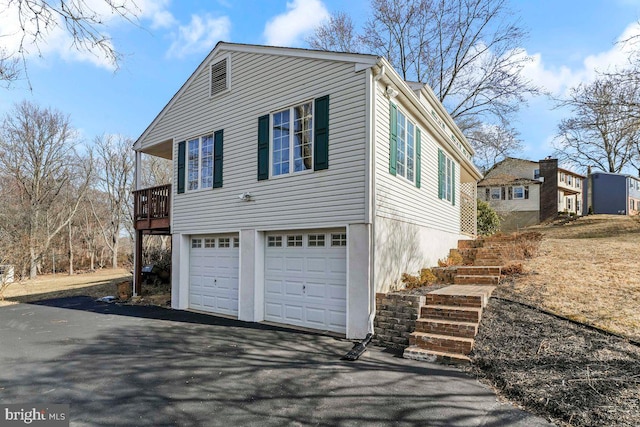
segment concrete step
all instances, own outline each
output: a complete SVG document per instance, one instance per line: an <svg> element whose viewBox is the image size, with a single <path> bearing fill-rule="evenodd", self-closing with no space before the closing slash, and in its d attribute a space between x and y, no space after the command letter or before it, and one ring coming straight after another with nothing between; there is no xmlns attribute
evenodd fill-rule
<svg viewBox="0 0 640 427"><path fill-rule="evenodd" d="M448 320L453 321L472 322L479 323L482 312L482 308L476 307L444 306L446 305L426 305L421 307L420 318L435 319Z"/></svg>
<svg viewBox="0 0 640 427"><path fill-rule="evenodd" d="M431 319L420 318L416 320L415 332L420 332L433 334L469 338L474 338L478 330L478 323Z"/></svg>
<svg viewBox="0 0 640 427"><path fill-rule="evenodd" d="M501 267L497 266L460 266L456 269L457 274L466 275L475 275L498 276L501 274Z"/></svg>
<svg viewBox="0 0 640 427"><path fill-rule="evenodd" d="M471 362L471 359L465 355L452 353L433 351L420 348L416 346L411 346L404 349L403 358L421 361L446 363L453 364L467 364Z"/></svg>
<svg viewBox="0 0 640 427"><path fill-rule="evenodd" d="M454 284L469 284L492 285L497 285L501 279L499 275L492 276L480 275L471 275L457 274L454 279Z"/></svg>
<svg viewBox="0 0 640 427"><path fill-rule="evenodd" d="M441 352L468 355L472 350L474 342L474 338L457 337L419 332L413 332L409 338L409 344L423 349Z"/></svg>

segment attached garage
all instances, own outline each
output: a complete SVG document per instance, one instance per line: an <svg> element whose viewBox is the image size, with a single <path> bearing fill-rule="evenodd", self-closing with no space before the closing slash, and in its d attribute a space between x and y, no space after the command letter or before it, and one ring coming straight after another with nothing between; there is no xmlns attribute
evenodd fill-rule
<svg viewBox="0 0 640 427"><path fill-rule="evenodd" d="M345 230L329 231L321 231L268 233L266 237L265 260L265 320L280 323L342 333L346 333L346 263L347 236Z"/></svg>
<svg viewBox="0 0 640 427"><path fill-rule="evenodd" d="M211 235L209 236L191 236L190 243L189 270L189 308L213 313L238 316L239 251L239 239L237 235Z"/></svg>

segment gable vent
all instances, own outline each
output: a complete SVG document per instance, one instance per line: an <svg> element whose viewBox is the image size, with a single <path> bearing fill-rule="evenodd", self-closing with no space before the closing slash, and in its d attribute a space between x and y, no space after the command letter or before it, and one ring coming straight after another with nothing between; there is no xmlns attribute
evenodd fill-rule
<svg viewBox="0 0 640 427"><path fill-rule="evenodd" d="M223 92L228 89L228 80L227 75L228 69L227 65L228 61L228 57L216 63L211 65L210 70L210 96L214 96Z"/></svg>

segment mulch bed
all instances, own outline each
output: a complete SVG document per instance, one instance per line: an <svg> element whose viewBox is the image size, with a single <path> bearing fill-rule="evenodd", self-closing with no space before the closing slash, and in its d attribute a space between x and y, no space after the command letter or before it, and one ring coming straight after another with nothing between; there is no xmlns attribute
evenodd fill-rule
<svg viewBox="0 0 640 427"><path fill-rule="evenodd" d="M581 426L640 426L640 347L624 339L582 326L516 303L493 298L484 311L480 329L475 342L472 358L471 372L497 389L501 395L560 425Z"/></svg>

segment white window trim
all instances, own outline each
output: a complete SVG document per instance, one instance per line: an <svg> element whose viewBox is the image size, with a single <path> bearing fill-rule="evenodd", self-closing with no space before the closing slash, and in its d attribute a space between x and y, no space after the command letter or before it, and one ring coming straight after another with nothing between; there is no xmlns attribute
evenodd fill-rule
<svg viewBox="0 0 640 427"><path fill-rule="evenodd" d="M405 135L404 139L405 143L404 149L405 155L405 164L404 162L405 175L401 175L398 171L397 162L398 164L398 152L400 141L400 136L398 132L399 121L399 117L397 117L396 122L396 176L410 183L415 185L417 172L416 167L417 166L416 161L416 152L417 138L416 138L418 127L400 107L396 105L398 115L401 114L405 117L406 122L412 124L414 129L413 136L413 179L406 178L407 165L408 161L407 150L407 144L406 131L408 127L405 123Z"/></svg>
<svg viewBox="0 0 640 427"><path fill-rule="evenodd" d="M315 99L309 99L304 101L298 102L286 107L281 108L271 111L269 115L269 179L278 179L295 175L302 175L312 173L314 172L314 168L315 134L314 129L316 117L315 114ZM311 128L311 168L303 171L294 171L294 132L290 129L289 140L289 172L276 175L273 174L273 118L274 114L284 111L288 109L290 113L290 122L293 122L294 112L294 107L311 103L312 130Z"/></svg>
<svg viewBox="0 0 640 427"><path fill-rule="evenodd" d="M209 99L215 99L230 92L231 90L231 54L225 54L217 57L215 62L211 62L208 69L209 73L209 89L208 93L209 95ZM211 93L212 89L211 84L211 67L226 59L226 89L223 91L213 95Z"/></svg>
<svg viewBox="0 0 640 427"><path fill-rule="evenodd" d="M501 187L491 187L490 190L490 200L493 201L502 200L502 191ZM497 198L493 198L494 189L495 191L496 189L498 193L498 197Z"/></svg>
<svg viewBox="0 0 640 427"><path fill-rule="evenodd" d="M215 164L214 160L215 152L214 154L215 141L213 132L208 132L196 137L192 137L185 139L185 171L184 169L185 177L185 192L192 193L203 191L211 190L213 186L213 181ZM211 181L212 185L208 187L202 187L202 162L203 158L202 153L202 139L207 136L211 136L212 146L212 154ZM198 189L189 189L189 142L196 139L198 140Z"/></svg>
<svg viewBox="0 0 640 427"><path fill-rule="evenodd" d="M512 189L512 199L515 200L524 200L525 198L525 190L524 186L513 186ZM522 196L520 197L516 197L516 188L522 189Z"/></svg>

